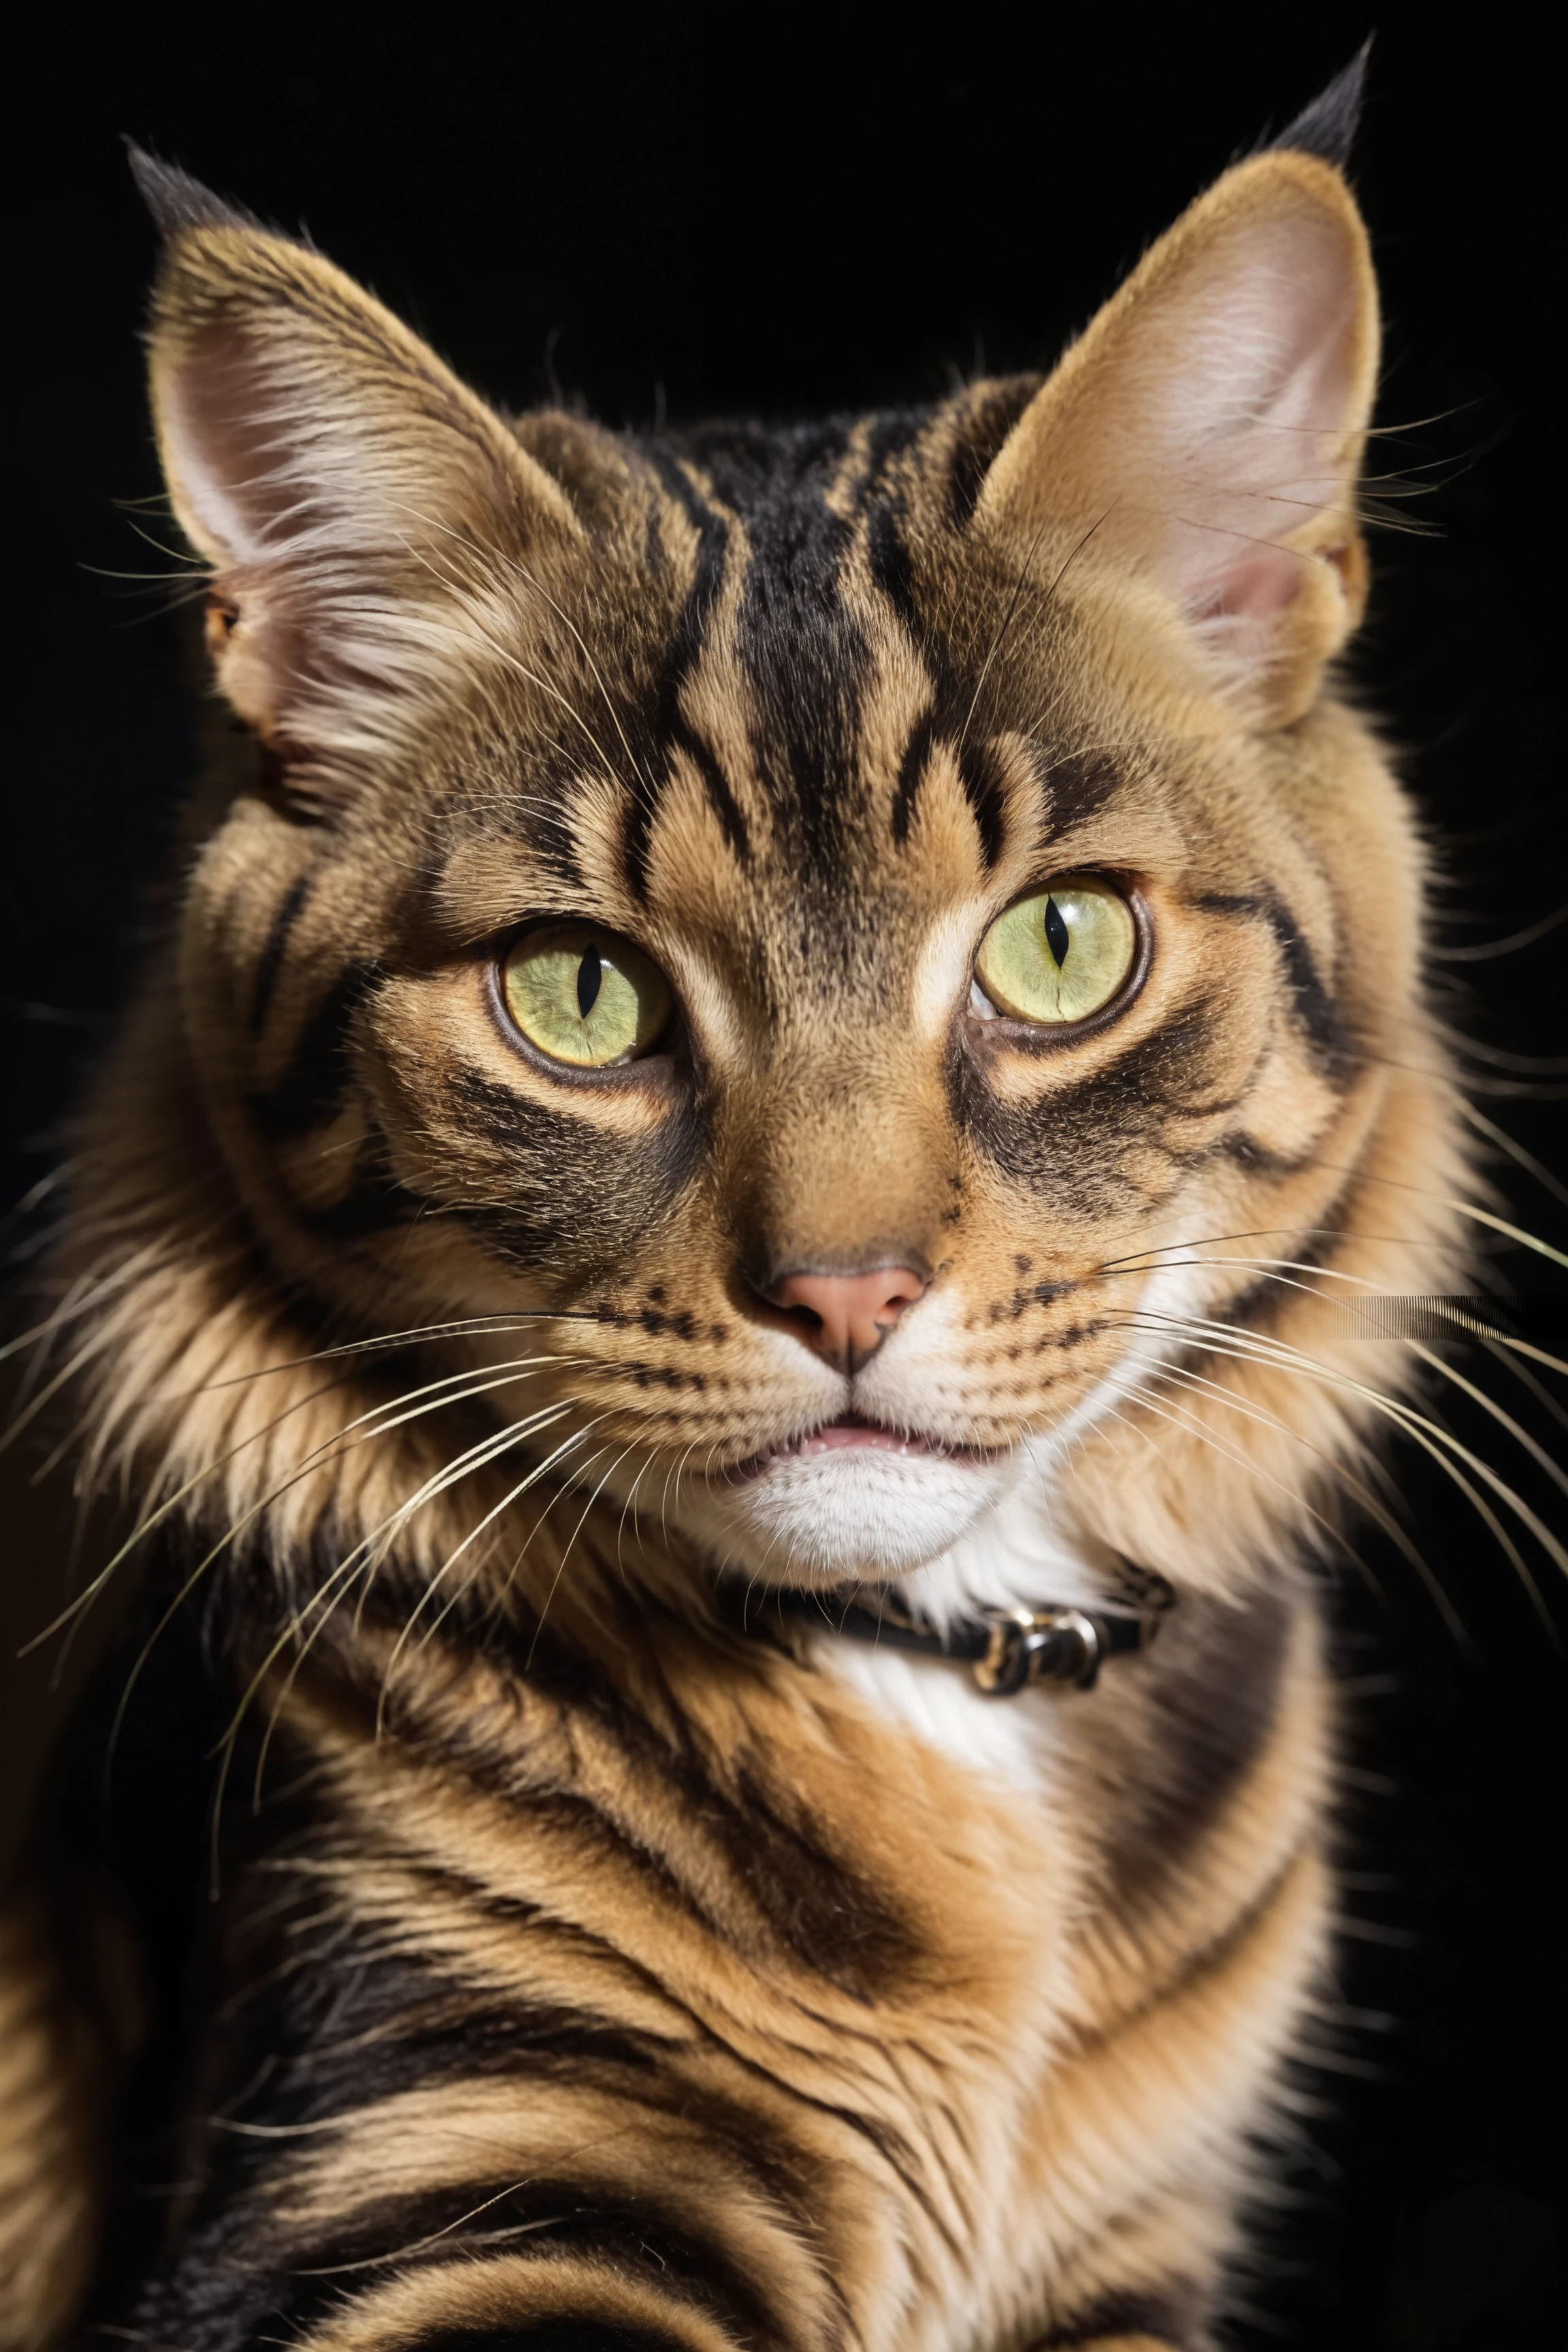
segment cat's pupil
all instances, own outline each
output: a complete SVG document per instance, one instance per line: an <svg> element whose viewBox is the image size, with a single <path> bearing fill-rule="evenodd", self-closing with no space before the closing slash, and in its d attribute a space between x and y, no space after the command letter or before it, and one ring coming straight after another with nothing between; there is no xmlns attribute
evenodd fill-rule
<svg viewBox="0 0 1568 2352"><path fill-rule="evenodd" d="M586 1019L600 992L602 977L602 961L597 949L590 945L584 952L580 962L576 984L576 994L581 1016Z"/></svg>
<svg viewBox="0 0 1568 2352"><path fill-rule="evenodd" d="M1047 943L1058 970L1065 964L1070 943L1069 931L1053 897L1047 896L1044 915L1044 928Z"/></svg>

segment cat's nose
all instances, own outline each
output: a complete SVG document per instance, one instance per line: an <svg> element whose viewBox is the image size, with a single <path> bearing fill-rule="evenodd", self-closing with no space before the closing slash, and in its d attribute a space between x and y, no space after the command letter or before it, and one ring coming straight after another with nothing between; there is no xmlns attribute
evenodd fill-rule
<svg viewBox="0 0 1568 2352"><path fill-rule="evenodd" d="M772 1286L765 1295L772 1304L795 1317L805 1343L847 1374L856 1374L876 1351L904 1310L922 1296L930 1278L907 1266L887 1266L850 1276L806 1272L790 1274Z"/></svg>

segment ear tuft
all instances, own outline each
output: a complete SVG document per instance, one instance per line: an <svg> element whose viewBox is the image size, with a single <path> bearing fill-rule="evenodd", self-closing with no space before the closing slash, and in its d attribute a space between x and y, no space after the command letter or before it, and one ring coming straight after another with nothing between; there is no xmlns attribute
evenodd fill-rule
<svg viewBox="0 0 1568 2352"><path fill-rule="evenodd" d="M219 684L237 711L286 762L294 802L326 809L405 755L459 676L479 692L514 663L521 564L573 577L584 531L566 494L505 425L403 322L307 245L268 233L180 172L133 152L132 165L165 236L148 333L153 408L174 515L211 574L210 643Z"/></svg>
<svg viewBox="0 0 1568 2352"><path fill-rule="evenodd" d="M219 227L258 228L261 225L247 211L225 201L192 175L151 155L127 136L125 142L131 171L162 237L167 241L184 231Z"/></svg>
<svg viewBox="0 0 1568 2352"><path fill-rule="evenodd" d="M1309 153L1342 170L1347 166L1360 121L1373 38L1370 35L1352 60L1277 138L1268 141L1259 152L1288 151Z"/></svg>

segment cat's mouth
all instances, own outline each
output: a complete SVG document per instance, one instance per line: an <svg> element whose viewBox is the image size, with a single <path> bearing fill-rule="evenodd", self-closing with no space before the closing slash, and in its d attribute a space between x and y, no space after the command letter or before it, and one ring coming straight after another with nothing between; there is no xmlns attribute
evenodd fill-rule
<svg viewBox="0 0 1568 2352"><path fill-rule="evenodd" d="M723 1475L725 1485L749 1484L785 1462L804 1462L857 1450L942 1462L960 1466L985 1467L998 1461L1006 1450L951 1443L933 1435L895 1429L849 1412L790 1439L769 1444Z"/></svg>
<svg viewBox="0 0 1568 2352"><path fill-rule="evenodd" d="M733 1467L676 1485L675 1507L722 1569L748 1569L768 1581L832 1583L869 1577L895 1578L938 1559L976 1525L1011 1484L1023 1458L1018 1445L985 1446L847 1411L761 1447Z"/></svg>

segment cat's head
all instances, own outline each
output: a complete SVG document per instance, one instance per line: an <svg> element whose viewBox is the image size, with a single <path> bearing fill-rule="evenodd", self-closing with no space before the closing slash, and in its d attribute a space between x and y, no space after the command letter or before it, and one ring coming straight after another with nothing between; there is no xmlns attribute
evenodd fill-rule
<svg viewBox="0 0 1568 2352"><path fill-rule="evenodd" d="M1391 1144L1392 1070L1415 1022L1421 866L1398 795L1366 730L1323 686L1364 600L1356 498L1379 342L1367 237L1341 170L1304 140L1237 164L1155 247L1048 377L977 383L936 405L803 426L616 435L557 411L503 417L321 256L229 211L174 173L142 167L166 241L150 339L155 415L174 512L210 576L208 636L219 686L258 744L255 770L202 848L186 892L178 1003L201 1103L278 1288L348 1338L546 1313L465 1340L465 1362L522 1367L488 1404L533 1431L520 1456L696 1531L710 1554L782 1579L890 1573L942 1552L1029 1466L1075 1475L1097 1447L1110 1519L1118 1433L1143 1432L1131 1484L1154 1480L1162 1429L1250 1380L1234 1334L1279 1328L1289 1265L1352 1263L1346 1207L1363 1177L1432 1148L1419 1119Z"/></svg>

